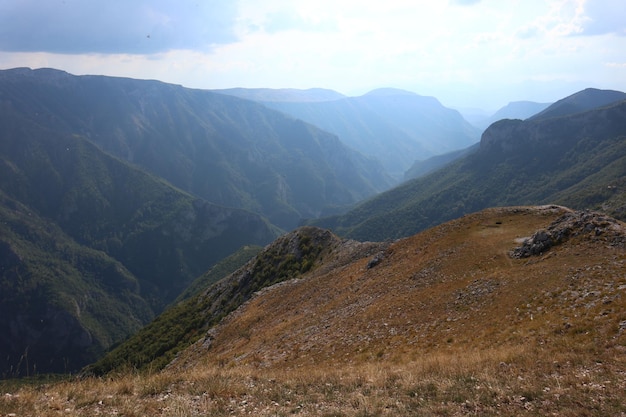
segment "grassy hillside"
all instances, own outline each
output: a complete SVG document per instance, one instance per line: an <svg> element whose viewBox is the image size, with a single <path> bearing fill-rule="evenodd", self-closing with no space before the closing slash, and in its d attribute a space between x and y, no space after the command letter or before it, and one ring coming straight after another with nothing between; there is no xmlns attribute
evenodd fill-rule
<svg viewBox="0 0 626 417"><path fill-rule="evenodd" d="M311 222L319 226L330 228L340 235L361 240L381 240L411 235L418 231L487 207L524 204L565 203L577 209L589 208L600 209L621 218L623 212L622 197L625 191L619 186L626 175L626 101L610 106L572 115L538 120L503 120L492 125L483 134L479 150L455 161L442 169L381 194L359 205L344 215Z"/></svg>
<svg viewBox="0 0 626 417"><path fill-rule="evenodd" d="M0 414L21 413L49 416L62 412L71 415L115 414L136 415L322 415L326 416L469 415L622 415L625 411L624 352L626 348L626 302L625 297L626 225L605 216L589 212L575 212L557 206L487 209L370 251L360 251L357 242L339 244L308 272L262 291L223 320L208 335L198 334L198 342L178 355L177 359L161 372L109 374L106 378L84 378L39 386L3 385Z"/></svg>
<svg viewBox="0 0 626 417"><path fill-rule="evenodd" d="M259 253L251 260L239 269L199 294L178 303L167 310L155 320L95 364L89 367L87 372L99 374L121 369L159 369L171 362L176 354L196 341L228 314L250 299L254 293L268 286L296 277L313 269L339 244L340 240L329 232L314 228L301 228L278 239Z"/></svg>

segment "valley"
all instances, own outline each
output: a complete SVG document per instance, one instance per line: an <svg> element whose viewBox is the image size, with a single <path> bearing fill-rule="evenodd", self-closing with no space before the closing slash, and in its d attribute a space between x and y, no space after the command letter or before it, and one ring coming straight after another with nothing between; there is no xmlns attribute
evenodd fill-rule
<svg viewBox="0 0 626 417"><path fill-rule="evenodd" d="M77 76L53 69L18 68L0 71L0 397L0 415L319 415L323 416L444 415L624 415L626 328L626 192L626 93L588 88L551 103L513 102L472 126L459 111L444 107L436 98L386 87L353 98L327 89L255 89L201 90L153 81L90 75Z"/></svg>

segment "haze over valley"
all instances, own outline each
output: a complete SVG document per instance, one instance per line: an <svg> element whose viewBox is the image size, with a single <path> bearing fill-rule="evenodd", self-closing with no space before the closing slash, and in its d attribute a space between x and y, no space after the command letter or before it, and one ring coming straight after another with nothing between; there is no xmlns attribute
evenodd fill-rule
<svg viewBox="0 0 626 417"><path fill-rule="evenodd" d="M471 415L624 415L626 411L626 72L626 15L618 0L531 1L513 5L488 0L378 3L277 1L115 2L98 5L87 2L0 2L0 366L0 415L326 416Z"/></svg>

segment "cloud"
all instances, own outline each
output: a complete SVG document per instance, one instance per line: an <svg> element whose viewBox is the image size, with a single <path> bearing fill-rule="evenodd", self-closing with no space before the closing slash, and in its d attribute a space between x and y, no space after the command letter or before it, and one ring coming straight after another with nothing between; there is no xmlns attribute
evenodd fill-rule
<svg viewBox="0 0 626 417"><path fill-rule="evenodd" d="M102 2L87 0L0 0L0 50L15 52L47 52L69 54L96 53L115 53L148 54L177 49L200 50L209 50L215 45L236 41L233 27L237 12L236 3L231 1L211 0L132 0L109 0Z"/></svg>
<svg viewBox="0 0 626 417"><path fill-rule="evenodd" d="M584 7L586 19L583 25L582 35L596 35L613 34L622 36L626 36L626 9L623 0L587 0Z"/></svg>
<svg viewBox="0 0 626 417"><path fill-rule="evenodd" d="M540 35L541 33L540 29L535 25L531 24L532 25L528 25L521 28L516 32L516 36L521 39L529 39L534 38Z"/></svg>
<svg viewBox="0 0 626 417"><path fill-rule="evenodd" d="M336 31L337 29L335 22L329 20L325 21L314 21L298 14L288 11L280 11L276 12L268 13L265 17L262 27L267 33L277 33L277 32L294 30L306 32L317 32Z"/></svg>
<svg viewBox="0 0 626 417"><path fill-rule="evenodd" d="M626 21L620 4L625 0L517 0L513 2L453 0L443 1L421 0L203 0L24 0L0 0L0 69L20 66L60 68L75 74L99 74L156 79L196 88L259 87L332 88L347 94L360 94L377 87L390 86L435 96L450 103L475 100L476 104L491 101L494 107L516 99L546 100L548 84L567 82L569 93L573 92L572 85L624 90L626 85L625 58L626 36L617 36ZM546 84L534 89L516 88L526 80L544 80ZM482 93L490 86L489 94Z"/></svg>
<svg viewBox="0 0 626 417"><path fill-rule="evenodd" d="M450 3L454 5L468 6L480 3L481 0L451 0Z"/></svg>

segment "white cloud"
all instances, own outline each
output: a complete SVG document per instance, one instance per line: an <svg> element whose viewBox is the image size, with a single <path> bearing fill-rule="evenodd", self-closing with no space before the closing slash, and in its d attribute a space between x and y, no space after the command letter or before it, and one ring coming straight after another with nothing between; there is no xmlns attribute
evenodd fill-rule
<svg viewBox="0 0 626 417"><path fill-rule="evenodd" d="M624 0L587 0L584 5L585 17L582 29L581 34L586 35L593 35L614 34L620 36L626 36L626 14Z"/></svg>
<svg viewBox="0 0 626 417"><path fill-rule="evenodd" d="M620 0L522 0L465 2L418 0L357 1L353 0L239 0L236 10L215 8L213 19L224 17L221 28L212 28L203 33L200 25L211 7L189 20L189 28L177 31L169 28L180 28L189 12L182 3L182 11L173 11L175 1L156 0L151 12L132 12L140 15L135 24L150 22L171 37L152 50L127 47L108 54L0 53L0 67L23 66L51 66L77 73L98 73L144 78L155 78L199 88L258 87L332 88L347 94L357 94L382 86L397 87L440 97L447 95L448 102L465 100L465 96L487 102L490 96L509 94L508 100L533 99L525 94L541 90L518 87L527 81L550 80L554 83L582 83L593 86L626 90L626 75L621 67L605 64L626 62L626 36L620 36L620 22L626 21L623 10L607 11L596 4L617 4ZM146 38L144 29L136 31L142 42L154 41L156 37ZM130 36L135 28L119 27L120 33ZM606 22L604 34L594 29L598 22ZM0 0L0 16L8 3ZM4 30L0 24L0 45ZM23 0L29 5L36 0Z"/></svg>

